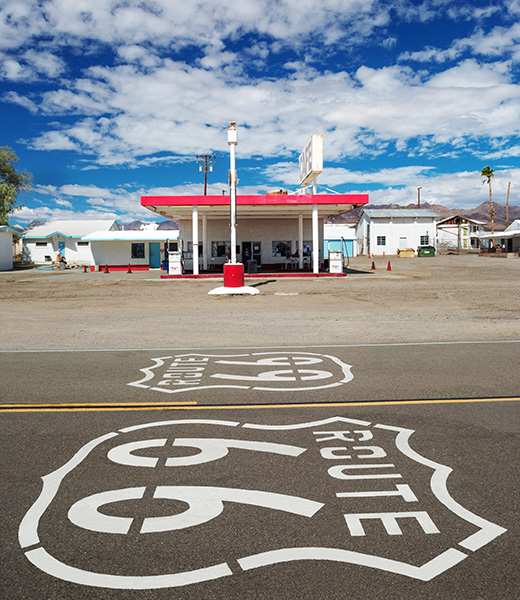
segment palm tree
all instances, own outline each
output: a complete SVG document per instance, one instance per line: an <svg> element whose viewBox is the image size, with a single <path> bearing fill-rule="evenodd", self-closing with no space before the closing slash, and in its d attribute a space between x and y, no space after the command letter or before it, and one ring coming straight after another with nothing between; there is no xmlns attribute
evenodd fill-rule
<svg viewBox="0 0 520 600"><path fill-rule="evenodd" d="M489 165L484 167L481 171L481 176L487 178L482 182L483 184L487 182L489 186L490 209L491 229L492 235L494 232L494 211L492 199L492 193L491 180L494 176L494 171Z"/></svg>

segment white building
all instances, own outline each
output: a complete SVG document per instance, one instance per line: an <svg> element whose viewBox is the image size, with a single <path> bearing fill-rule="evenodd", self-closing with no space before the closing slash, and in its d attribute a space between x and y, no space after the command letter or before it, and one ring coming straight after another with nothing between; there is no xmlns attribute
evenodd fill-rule
<svg viewBox="0 0 520 600"><path fill-rule="evenodd" d="M12 270L13 266L13 235L20 233L16 230L8 226L0 226L0 271L8 270Z"/></svg>
<svg viewBox="0 0 520 600"><path fill-rule="evenodd" d="M115 220L54 220L34 224L25 229L22 235L23 245L23 261L28 263L41 264L56 262L62 257L70 264L90 265L92 259L90 243L81 239L92 232L118 230L119 226Z"/></svg>
<svg viewBox="0 0 520 600"><path fill-rule="evenodd" d="M324 244L323 255L325 259L328 259L328 254L329 250L341 250L344 257L352 258L358 255L356 228L354 226L340 223L325 223L323 227L324 233Z"/></svg>
<svg viewBox="0 0 520 600"><path fill-rule="evenodd" d="M101 270L106 266L110 270L126 270L130 264L132 270L146 270L156 268L161 268L162 261L168 257L165 248L166 240L177 240L180 233L176 230L120 230L96 231L81 238L82 242L88 243L90 251L90 262L91 270Z"/></svg>
<svg viewBox="0 0 520 600"><path fill-rule="evenodd" d="M411 248L415 251L421 246L435 246L436 234L436 221L440 216L431 209L363 209L356 225L356 234L358 242L358 250L360 254L389 255L397 254L398 249Z"/></svg>
<svg viewBox="0 0 520 600"><path fill-rule="evenodd" d="M480 245L480 237L483 232L483 228L485 222L472 219L460 215L456 215L437 221L436 227L437 229L437 249L460 249L465 250L478 249Z"/></svg>
<svg viewBox="0 0 520 600"><path fill-rule="evenodd" d="M505 257L520 257L520 220L514 220L504 231L491 234L485 234L481 235L482 246L481 253L486 254Z"/></svg>

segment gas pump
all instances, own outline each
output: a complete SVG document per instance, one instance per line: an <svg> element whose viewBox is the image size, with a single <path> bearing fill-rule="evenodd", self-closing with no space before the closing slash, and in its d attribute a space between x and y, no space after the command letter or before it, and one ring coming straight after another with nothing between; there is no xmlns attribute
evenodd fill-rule
<svg viewBox="0 0 520 600"><path fill-rule="evenodd" d="M329 273L343 273L343 258L341 250L329 250Z"/></svg>
<svg viewBox="0 0 520 600"><path fill-rule="evenodd" d="M168 275L181 275L183 272L182 247L182 240L167 240L168 266Z"/></svg>
<svg viewBox="0 0 520 600"><path fill-rule="evenodd" d="M328 255L329 259L329 273L343 273L343 258L342 249L335 249L331 250L329 241Z"/></svg>

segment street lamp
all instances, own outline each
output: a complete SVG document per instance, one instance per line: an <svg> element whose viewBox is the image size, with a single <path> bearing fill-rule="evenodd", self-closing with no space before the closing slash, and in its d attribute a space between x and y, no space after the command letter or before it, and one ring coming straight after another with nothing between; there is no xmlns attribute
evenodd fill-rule
<svg viewBox="0 0 520 600"><path fill-rule="evenodd" d="M417 188L418 196L418 209L420 209L420 191L422 188L423 187L419 187Z"/></svg>

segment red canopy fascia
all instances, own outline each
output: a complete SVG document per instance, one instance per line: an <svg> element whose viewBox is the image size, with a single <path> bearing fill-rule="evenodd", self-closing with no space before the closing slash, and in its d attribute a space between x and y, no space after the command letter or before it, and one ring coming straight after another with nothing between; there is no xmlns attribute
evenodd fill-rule
<svg viewBox="0 0 520 600"><path fill-rule="evenodd" d="M317 205L320 218L338 215L368 203L369 199L368 194L346 194L292 195L278 194L276 195L237 195L237 206L242 216L262 218L293 216L298 213L311 214L313 205ZM212 196L197 195L199 196L141 196L141 206L170 218L190 218L193 207L198 206L200 215L206 214L215 217L228 215L228 209L230 202L230 195Z"/></svg>

